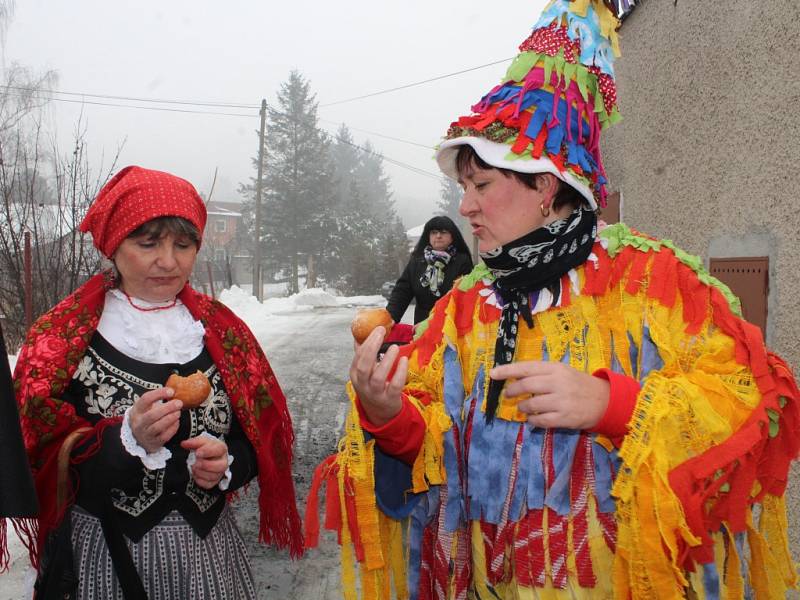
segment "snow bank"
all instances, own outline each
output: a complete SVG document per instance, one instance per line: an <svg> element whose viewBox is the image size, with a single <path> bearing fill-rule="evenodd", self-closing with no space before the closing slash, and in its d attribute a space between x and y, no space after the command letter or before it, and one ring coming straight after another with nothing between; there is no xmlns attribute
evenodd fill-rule
<svg viewBox="0 0 800 600"><path fill-rule="evenodd" d="M290 297L298 306L303 305L315 307L339 307L338 299L323 289L317 288L306 289L295 295Z"/></svg>
<svg viewBox="0 0 800 600"><path fill-rule="evenodd" d="M386 304L386 300L383 296L377 295L373 295L369 296L363 296L341 297L336 298L340 306L383 306Z"/></svg>
<svg viewBox="0 0 800 600"><path fill-rule="evenodd" d="M238 286L234 286L228 289L223 290L219 297L220 301L230 308L250 326L252 320L259 320L269 315L283 315L320 308L350 307L361 306L380 306L385 304L386 300L380 295L366 296L340 297L335 296L329 292L319 288L306 289L297 294L283 298L267 298L263 303L259 303L256 298Z"/></svg>
<svg viewBox="0 0 800 600"><path fill-rule="evenodd" d="M285 325L289 327L289 323L280 323L280 317L301 313L309 313L319 308L337 308L371 306L384 306L386 301L383 297L378 295L372 296L337 297L322 289L314 288L304 290L297 294L288 297L270 298L261 303L253 296L238 286L234 286L228 289L223 290L219 297L220 301L227 306L248 325L253 332L258 336L260 332Z"/></svg>

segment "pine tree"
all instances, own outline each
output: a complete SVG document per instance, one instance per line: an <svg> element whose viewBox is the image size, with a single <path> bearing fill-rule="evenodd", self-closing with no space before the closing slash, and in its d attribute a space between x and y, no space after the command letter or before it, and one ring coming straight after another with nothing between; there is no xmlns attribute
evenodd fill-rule
<svg viewBox="0 0 800 600"><path fill-rule="evenodd" d="M338 131L332 147L332 161L336 167L336 186L338 198L336 205L336 220L339 227L338 231L336 260L331 260L326 266L326 273L347 293L375 294L385 281L397 279L398 274L398 262L402 260L404 266L408 253L405 231L395 212L388 176L384 172L382 155L376 152L368 141L361 146L356 145L347 127L343 125Z"/></svg>
<svg viewBox="0 0 800 600"><path fill-rule="evenodd" d="M438 202L438 206L440 214L450 217L454 222L458 223L462 218L459 212L459 206L463 192L458 183L448 177L443 179L440 188L440 198Z"/></svg>
<svg viewBox="0 0 800 600"><path fill-rule="evenodd" d="M335 195L333 185L333 164L330 157L330 139L318 126L317 103L309 84L298 71L292 71L277 93L277 107L268 107L268 117L264 171L265 175L262 217L262 255L278 267L289 271L289 293L299 292L299 275L302 267L313 276L329 249L330 236L334 233L333 206ZM245 193L255 189L253 184L244 188Z"/></svg>

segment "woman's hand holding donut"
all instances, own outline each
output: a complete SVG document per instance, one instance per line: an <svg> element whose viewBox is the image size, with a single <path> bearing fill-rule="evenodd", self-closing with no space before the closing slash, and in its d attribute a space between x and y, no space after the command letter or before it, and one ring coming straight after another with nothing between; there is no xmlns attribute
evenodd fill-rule
<svg viewBox="0 0 800 600"><path fill-rule="evenodd" d="M183 403L179 400L170 400L175 392L170 388L160 388L145 393L135 401L129 415L131 430L138 444L149 453L154 453L159 449L178 432L180 413Z"/></svg>
<svg viewBox="0 0 800 600"><path fill-rule="evenodd" d="M408 359L404 357L400 358L392 378L388 378L397 360L399 348L393 344L378 363L377 356L386 332L383 325L375 328L361 345L356 344L356 351L349 372L351 382L369 422L376 426L380 426L386 423L399 413L402 407L402 390L406 382L408 371Z"/></svg>
<svg viewBox="0 0 800 600"><path fill-rule="evenodd" d="M208 436L201 435L182 441L181 445L184 449L195 452L196 461L191 468L193 478L197 485L205 489L210 489L218 485L229 466L227 445L221 440Z"/></svg>
<svg viewBox="0 0 800 600"><path fill-rule="evenodd" d="M506 383L503 394L507 397L523 396L517 405L518 410L528 415L528 423L534 427L549 428L565 428L578 430L591 429L599 422L605 413L610 398L610 386L607 381L577 370L567 364L543 361L524 361L494 367L490 372L490 378L498 380L515 380Z"/></svg>

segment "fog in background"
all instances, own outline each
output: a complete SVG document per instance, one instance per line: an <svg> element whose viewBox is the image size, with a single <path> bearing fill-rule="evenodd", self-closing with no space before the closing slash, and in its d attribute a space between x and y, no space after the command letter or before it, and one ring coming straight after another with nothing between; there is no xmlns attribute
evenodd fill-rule
<svg viewBox="0 0 800 600"><path fill-rule="evenodd" d="M119 167L134 164L173 172L186 178L207 194L216 168L215 200L238 201L237 185L255 175L251 160L257 150L258 108L262 97L274 104L277 88L297 68L310 82L319 102L320 125L332 133L344 121L359 145L368 139L385 157L398 213L409 228L423 222L435 211L441 176L433 158L433 148L451 123L500 80L510 61L397 91L350 102L336 102L421 81L514 57L519 43L526 38L545 1L508 0L497 7L479 1L379 3L358 0L341 3L295 2L290 3L194 0L144 1L73 0L69 2L18 0L5 37L3 59L6 66L18 62L35 71L56 70L60 95L48 106L46 126L68 144L81 113L87 129L88 152L94 165L110 158L122 144ZM92 97L79 94L253 106L221 108ZM233 113L241 116L199 114L101 105L88 102L155 108ZM428 174L398 166L390 161L402 162Z"/></svg>

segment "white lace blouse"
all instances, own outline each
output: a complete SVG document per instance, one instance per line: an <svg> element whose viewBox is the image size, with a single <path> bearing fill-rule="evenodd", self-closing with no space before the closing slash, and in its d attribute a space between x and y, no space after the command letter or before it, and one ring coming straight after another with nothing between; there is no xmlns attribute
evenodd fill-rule
<svg viewBox="0 0 800 600"><path fill-rule="evenodd" d="M186 363L198 356L202 350L205 330L202 324L194 319L184 304L179 299L173 307L152 311L144 311L135 309L121 290L115 288L106 293L105 304L97 329L100 334L118 350L130 357L143 362L158 364L167 363ZM135 298L131 300L140 308L150 308L168 306L173 302L154 303Z"/></svg>

